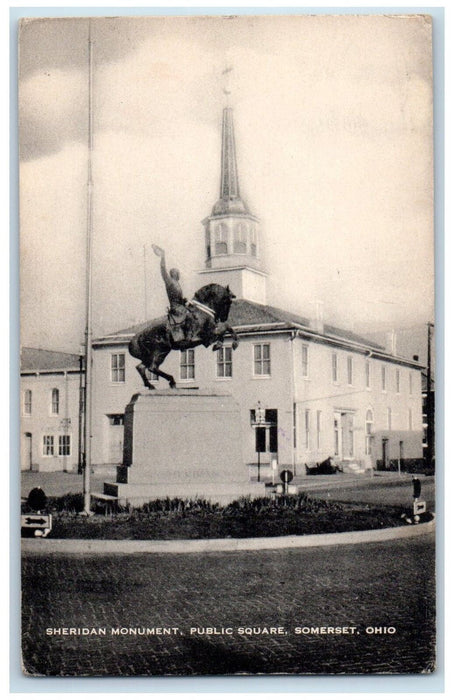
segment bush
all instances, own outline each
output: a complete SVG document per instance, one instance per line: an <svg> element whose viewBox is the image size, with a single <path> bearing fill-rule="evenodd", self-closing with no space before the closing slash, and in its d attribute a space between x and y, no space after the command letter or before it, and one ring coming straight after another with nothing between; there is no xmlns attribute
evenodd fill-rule
<svg viewBox="0 0 454 700"><path fill-rule="evenodd" d="M115 539L175 539L269 537L283 535L297 535L349 531L389 527L402 524L400 507L376 507L365 504L343 504L310 497L303 493L298 495L287 495L274 498L240 498L225 506L211 503L203 499L157 499L137 508L123 508L123 512L93 515L90 519L78 517L77 511L83 508L82 494L49 499L55 513L53 527L50 538Z"/></svg>

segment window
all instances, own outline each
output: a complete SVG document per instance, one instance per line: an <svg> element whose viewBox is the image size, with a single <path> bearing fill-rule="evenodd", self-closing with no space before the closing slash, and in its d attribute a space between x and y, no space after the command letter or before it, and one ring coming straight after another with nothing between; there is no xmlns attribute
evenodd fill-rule
<svg viewBox="0 0 454 700"><path fill-rule="evenodd" d="M382 391L385 391L386 389L386 367L383 365L381 369L381 377Z"/></svg>
<svg viewBox="0 0 454 700"><path fill-rule="evenodd" d="M337 383L338 379L338 357L336 353L332 353L332 381Z"/></svg>
<svg viewBox="0 0 454 700"><path fill-rule="evenodd" d="M71 452L70 450L71 446L71 435L59 435L58 441L59 443L59 456L69 456Z"/></svg>
<svg viewBox="0 0 454 700"><path fill-rule="evenodd" d="M254 375L259 376L271 376L270 344L260 344L258 345L254 345Z"/></svg>
<svg viewBox="0 0 454 700"><path fill-rule="evenodd" d="M349 356L348 358L347 356L347 383L350 385L354 384L353 383L353 358Z"/></svg>
<svg viewBox="0 0 454 700"><path fill-rule="evenodd" d="M219 223L215 229L215 254L217 255L228 254L228 245L227 241L228 231L227 227L225 223Z"/></svg>
<svg viewBox="0 0 454 700"><path fill-rule="evenodd" d="M391 430L392 428L392 409L389 407L388 406L387 413L387 426L388 430Z"/></svg>
<svg viewBox="0 0 454 700"><path fill-rule="evenodd" d="M413 430L412 410L410 407L408 410L408 428L410 431Z"/></svg>
<svg viewBox="0 0 454 700"><path fill-rule="evenodd" d="M371 455L372 436L373 430L373 413L371 409L368 409L366 413L365 430L365 455Z"/></svg>
<svg viewBox="0 0 454 700"><path fill-rule="evenodd" d="M211 238L209 228L208 230L207 228L205 237L206 247L207 258L211 258Z"/></svg>
<svg viewBox="0 0 454 700"><path fill-rule="evenodd" d="M53 456L54 454L54 436L52 435L46 435L44 436L43 437L43 456Z"/></svg>
<svg viewBox="0 0 454 700"><path fill-rule="evenodd" d="M306 449L309 449L310 423L310 411L309 409L305 409L305 445Z"/></svg>
<svg viewBox="0 0 454 700"><path fill-rule="evenodd" d="M413 393L413 379L411 371L409 374L409 394L412 395Z"/></svg>
<svg viewBox="0 0 454 700"><path fill-rule="evenodd" d="M195 358L194 349L189 349L187 350L181 351L180 358L180 379L195 379Z"/></svg>
<svg viewBox="0 0 454 700"><path fill-rule="evenodd" d="M54 416L59 414L59 391L57 388L53 388L51 394L51 412Z"/></svg>
<svg viewBox="0 0 454 700"><path fill-rule="evenodd" d="M396 369L396 392L399 393L400 393L400 373L399 369Z"/></svg>
<svg viewBox="0 0 454 700"><path fill-rule="evenodd" d="M257 236L256 227L254 223L251 227L250 236L250 254L255 257L257 254Z"/></svg>
<svg viewBox="0 0 454 700"><path fill-rule="evenodd" d="M222 347L217 351L216 374L217 378L228 378L232 377L232 347Z"/></svg>
<svg viewBox="0 0 454 700"><path fill-rule="evenodd" d="M236 224L234 234L234 253L241 254L247 254L247 230L248 228L246 222L241 222Z"/></svg>
<svg viewBox="0 0 454 700"><path fill-rule="evenodd" d="M119 353L117 354L111 354L111 381L114 383L120 383L125 382L125 353Z"/></svg>
<svg viewBox="0 0 454 700"><path fill-rule="evenodd" d="M110 425L117 426L124 425L124 414L110 414L107 416Z"/></svg>
<svg viewBox="0 0 454 700"><path fill-rule="evenodd" d="M303 377L307 378L308 376L308 346L303 344L302 349L302 371Z"/></svg>
<svg viewBox="0 0 454 700"><path fill-rule="evenodd" d="M368 361L366 361L365 366L365 372L366 388L370 388L370 362Z"/></svg>
<svg viewBox="0 0 454 700"><path fill-rule="evenodd" d="M316 432L317 448L320 448L321 442L321 411L317 409L316 418Z"/></svg>
<svg viewBox="0 0 454 700"><path fill-rule="evenodd" d="M24 391L24 402L23 409L24 415L31 415L32 411L32 391L28 389Z"/></svg>

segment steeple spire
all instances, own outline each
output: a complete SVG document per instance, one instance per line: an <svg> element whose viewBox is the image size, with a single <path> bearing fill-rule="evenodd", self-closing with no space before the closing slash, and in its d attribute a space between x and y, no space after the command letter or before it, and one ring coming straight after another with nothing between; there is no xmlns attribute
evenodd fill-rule
<svg viewBox="0 0 454 700"><path fill-rule="evenodd" d="M220 198L213 207L212 215L219 215L235 213L245 214L249 213L247 208L240 196L237 165L233 118L233 110L229 107L223 108L222 129L221 171Z"/></svg>
<svg viewBox="0 0 454 700"><path fill-rule="evenodd" d="M267 274L264 269L259 219L250 212L241 198L239 188L232 108L227 106L223 110L222 123L221 175L220 182L220 197L212 209L211 215L204 219L206 260L204 270L199 272L208 280L225 286L228 284L237 297L261 303L266 303L266 282ZM232 69L226 69L222 75L228 78ZM231 93L224 89L226 95Z"/></svg>
<svg viewBox="0 0 454 700"><path fill-rule="evenodd" d="M229 199L239 198L239 188L236 155L235 141L233 123L233 110L227 107L223 110L222 133L221 177L220 197L223 199Z"/></svg>

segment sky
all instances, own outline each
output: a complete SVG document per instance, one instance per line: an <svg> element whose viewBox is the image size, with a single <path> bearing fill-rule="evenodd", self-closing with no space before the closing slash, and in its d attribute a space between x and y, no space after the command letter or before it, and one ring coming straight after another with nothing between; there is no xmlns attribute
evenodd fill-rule
<svg viewBox="0 0 454 700"><path fill-rule="evenodd" d="M98 336L162 314L167 303L152 242L165 248L169 265L180 269L185 296L190 296L202 283L196 274L204 265L204 239L202 223L219 195L222 108L226 105L221 71L232 66L230 104L233 108L241 195L261 222L266 258L269 303L311 317L317 300L323 302L326 321L361 332L415 326L433 320L433 203L431 26L423 16L322 16L105 18L91 20L93 47L93 335ZM21 26L19 93L21 163L20 168L21 344L77 352L83 340L85 320L88 100L88 19L44 19L25 21Z"/></svg>

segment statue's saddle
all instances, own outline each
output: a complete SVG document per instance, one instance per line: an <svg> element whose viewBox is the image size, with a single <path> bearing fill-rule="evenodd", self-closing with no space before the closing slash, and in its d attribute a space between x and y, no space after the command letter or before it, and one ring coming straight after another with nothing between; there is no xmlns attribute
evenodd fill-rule
<svg viewBox="0 0 454 700"><path fill-rule="evenodd" d="M188 339L192 332L192 315L190 311L186 306L180 305L176 305L168 309L168 313L167 315L169 330L172 336L174 342L178 342Z"/></svg>

